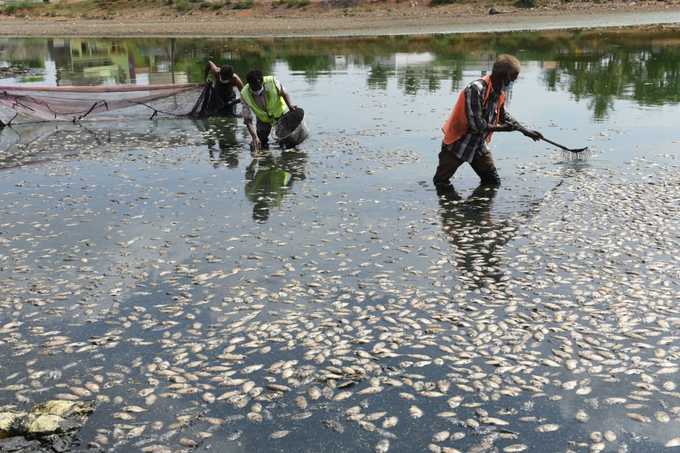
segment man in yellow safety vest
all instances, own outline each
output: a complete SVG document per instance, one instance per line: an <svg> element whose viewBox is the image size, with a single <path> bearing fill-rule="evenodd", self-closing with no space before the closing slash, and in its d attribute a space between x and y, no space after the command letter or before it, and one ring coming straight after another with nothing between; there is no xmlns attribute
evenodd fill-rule
<svg viewBox="0 0 680 453"><path fill-rule="evenodd" d="M273 124L277 121L288 111L297 108L292 103L288 94L284 89L281 83L273 76L264 76L260 70L251 70L246 77L247 83L241 91L241 99L243 103L243 109L242 113L244 120L252 139L252 150L269 149L268 140ZM256 127L253 127L253 115L256 119Z"/></svg>

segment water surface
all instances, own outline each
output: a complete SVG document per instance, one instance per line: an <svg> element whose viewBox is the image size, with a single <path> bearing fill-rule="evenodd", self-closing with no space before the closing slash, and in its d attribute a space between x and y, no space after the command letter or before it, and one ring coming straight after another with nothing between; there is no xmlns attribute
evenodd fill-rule
<svg viewBox="0 0 680 453"><path fill-rule="evenodd" d="M200 40L3 39L0 43L0 61L31 69L0 84L73 85L202 82L205 59L231 63L240 75L255 67L276 75L306 113L312 136L299 150L250 154L247 132L239 119L124 118L78 124L21 124L1 132L0 309L0 404L21 407L64 395L100 401L81 433L82 449L94 442L117 451L157 448L224 451L368 451L387 438L392 451L424 451L431 444L466 451L499 451L521 443L530 451L602 448L596 433L613 432L617 439L603 443L606 451L657 451L679 432L680 401L673 385L678 368L677 318L672 308L678 299L677 167L680 40L666 32L596 34L575 31L544 34L527 33L357 39ZM524 65L507 108L517 119L570 146L590 146L594 156L587 161L567 161L553 146L532 142L517 134L497 134L492 149L503 183L499 189L479 188L476 175L466 166L454 178L457 194L438 197L431 184L443 123L460 88L489 70L497 53L515 53ZM381 428L389 415L399 417L396 427ZM434 433L449 432L447 440L433 441ZM588 421L575 421L579 409L588 413ZM630 412L650 419L642 422L629 417ZM425 413L413 418L414 405ZM316 400L312 386L324 391Z"/></svg>

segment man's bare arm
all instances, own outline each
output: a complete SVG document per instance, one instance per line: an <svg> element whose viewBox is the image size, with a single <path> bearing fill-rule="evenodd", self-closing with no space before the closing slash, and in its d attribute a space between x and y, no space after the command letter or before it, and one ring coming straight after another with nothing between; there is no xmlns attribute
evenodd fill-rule
<svg viewBox="0 0 680 453"><path fill-rule="evenodd" d="M242 81L238 75L237 74L233 74L232 78L232 82L233 84L239 91L243 89L244 85Z"/></svg>
<svg viewBox="0 0 680 453"><path fill-rule="evenodd" d="M220 69L215 63L210 60L208 62L209 67L211 72L215 75L219 74L220 70Z"/></svg>
<svg viewBox="0 0 680 453"><path fill-rule="evenodd" d="M279 94L283 97L285 102L289 109L289 110L293 110L297 108L297 106L293 104L288 93L282 88L280 89L276 88L279 90Z"/></svg>

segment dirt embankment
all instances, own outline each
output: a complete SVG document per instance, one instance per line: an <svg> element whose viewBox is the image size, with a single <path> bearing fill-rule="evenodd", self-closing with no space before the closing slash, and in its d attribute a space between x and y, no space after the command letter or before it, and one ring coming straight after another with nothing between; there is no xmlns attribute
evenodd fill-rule
<svg viewBox="0 0 680 453"><path fill-rule="evenodd" d="M142 0L89 0L69 4L45 5L7 10L0 17L0 35L11 36L231 36L340 36L443 33L612 27L663 24L680 25L680 0L636 2L611 1L606 3L585 1L539 2L532 9L502 0L496 2L456 3L432 6L430 0L388 0L379 2L367 0L281 0L266 1L238 0L209 0L180 3L184 0L166 0L164 4ZM518 0L526 4L534 4L538 0Z"/></svg>

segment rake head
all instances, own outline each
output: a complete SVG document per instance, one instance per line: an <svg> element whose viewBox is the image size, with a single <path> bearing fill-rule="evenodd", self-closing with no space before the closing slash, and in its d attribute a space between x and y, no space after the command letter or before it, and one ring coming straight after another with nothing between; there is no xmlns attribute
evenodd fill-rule
<svg viewBox="0 0 680 453"><path fill-rule="evenodd" d="M567 149L562 150L562 158L565 160L576 160L574 161L582 160L586 160L593 155L587 146L583 148Z"/></svg>

